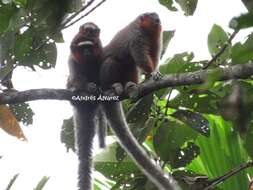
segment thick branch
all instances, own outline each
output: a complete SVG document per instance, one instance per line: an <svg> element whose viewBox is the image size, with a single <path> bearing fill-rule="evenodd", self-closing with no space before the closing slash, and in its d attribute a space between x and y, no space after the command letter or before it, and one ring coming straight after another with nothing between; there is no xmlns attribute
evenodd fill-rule
<svg viewBox="0 0 253 190"><path fill-rule="evenodd" d="M253 75L253 62L248 64L244 64L236 65L230 67L224 68L219 68L207 70L202 70L194 72L189 73L166 75L161 80L155 81L149 81L138 85L134 90L134 92L130 92L130 94L134 94L134 100L137 100L142 97L150 93L163 88L190 85L202 84L207 81L209 75L215 75L217 81L223 81L233 79L244 79L248 78ZM36 100L43 99L66 100L71 100L73 95L74 96L78 95L66 89L34 89L32 90L23 91L19 92L15 91L9 92L5 92L0 94L0 104L8 104L17 103ZM119 98L123 99L128 98L128 96L122 96ZM85 93L78 94L82 96L86 96L88 95Z"/></svg>

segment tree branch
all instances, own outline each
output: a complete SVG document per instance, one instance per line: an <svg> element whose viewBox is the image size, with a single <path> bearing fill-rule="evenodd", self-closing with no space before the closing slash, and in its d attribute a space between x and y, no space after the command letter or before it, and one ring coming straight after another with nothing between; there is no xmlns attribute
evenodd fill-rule
<svg viewBox="0 0 253 190"><path fill-rule="evenodd" d="M101 0L100 2L89 11L77 19L70 23L64 26L62 29L65 29L73 25L80 20L87 16L100 6L107 0Z"/></svg>
<svg viewBox="0 0 253 190"><path fill-rule="evenodd" d="M233 79L244 79L248 78L253 75L253 63L246 64L240 64L232 66L225 68L218 68L187 73L166 75L161 80L155 81L148 81L138 85L134 90L129 93L131 98L135 101L148 94L160 89L168 87L173 87L180 86L201 84L205 83L210 75L215 75L217 81L223 81ZM65 89L31 89L33 90L21 91L13 91L0 93L0 104L9 104L18 103L43 99L66 100L72 100L72 96L90 96L86 93L74 93L69 90ZM129 95L121 95L119 99L124 99L129 98ZM105 94L110 94L111 98L114 95L111 93L105 92ZM134 94L134 97L130 95Z"/></svg>
<svg viewBox="0 0 253 190"><path fill-rule="evenodd" d="M65 20L66 21L62 23L60 27L60 28L64 28L68 23L72 21L72 19L73 19L77 16L82 12L88 8L88 7L92 5L92 3L96 0L92 0L88 1L86 5L82 7L76 12Z"/></svg>
<svg viewBox="0 0 253 190"><path fill-rule="evenodd" d="M253 167L253 161L249 161L249 162L241 164L241 165L233 169L224 175L215 179L210 181L210 183L207 187L206 186L204 190L208 190L212 189L219 184L223 182L229 178L235 175L245 169L250 168L248 167Z"/></svg>

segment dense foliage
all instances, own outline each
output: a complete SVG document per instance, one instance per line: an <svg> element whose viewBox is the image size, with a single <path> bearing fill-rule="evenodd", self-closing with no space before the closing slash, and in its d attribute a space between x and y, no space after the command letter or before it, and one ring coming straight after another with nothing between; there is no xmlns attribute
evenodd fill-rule
<svg viewBox="0 0 253 190"><path fill-rule="evenodd" d="M212 184L214 189L230 190L248 189L250 182L248 176L252 177L253 169L245 169L243 165L253 158L253 119L252 115L253 107L253 82L252 78L219 82L215 81L220 73L210 72L205 83L201 85L191 85L162 89L141 99L135 103L127 100L123 102L129 126L139 142L143 144L150 156L156 160L157 165L173 175L184 189L202 190ZM36 67L50 69L55 66L57 53L56 43L62 43L63 39L61 31L76 19L68 19L69 13L75 13L88 3L80 0L69 1L65 0L1 0L0 5L0 76L2 88L12 88L12 71L18 67L29 67L36 71ZM253 5L247 1L243 1L249 12L237 17L231 18L230 27L234 30L233 34L229 34L220 25L214 25L207 37L208 47L212 60L195 60L193 52L182 52L166 59L166 61L160 64L160 71L163 75L185 73L206 69L210 69L218 67L227 67L238 64L253 63L253 33L249 32L247 39L233 43L234 36L240 31L253 26ZM113 189L136 190L148 190L155 189L134 163L126 154L120 146L115 142L104 151L95 157L95 169L109 179L107 181L96 179L95 188L99 190L102 186ZM186 16L193 15L197 6L198 0L159 0L159 3L167 7L169 11L183 11ZM27 103L9 106L17 121L27 125L32 123L33 112ZM61 139L68 149L74 150L73 124L71 119L65 120L62 129ZM163 48L164 53L174 35L174 31L164 31ZM240 172L227 179L220 178L238 166ZM42 189L48 179L43 177L41 186L36 189ZM19 137L13 130L5 126L6 131ZM0 114L6 113L6 109L1 108Z"/></svg>

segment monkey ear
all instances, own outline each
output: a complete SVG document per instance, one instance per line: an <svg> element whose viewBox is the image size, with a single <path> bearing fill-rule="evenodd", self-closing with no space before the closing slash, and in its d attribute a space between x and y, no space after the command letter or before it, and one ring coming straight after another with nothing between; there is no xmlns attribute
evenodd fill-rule
<svg viewBox="0 0 253 190"><path fill-rule="evenodd" d="M142 23L145 19L145 15L144 14L140 16L140 20Z"/></svg>

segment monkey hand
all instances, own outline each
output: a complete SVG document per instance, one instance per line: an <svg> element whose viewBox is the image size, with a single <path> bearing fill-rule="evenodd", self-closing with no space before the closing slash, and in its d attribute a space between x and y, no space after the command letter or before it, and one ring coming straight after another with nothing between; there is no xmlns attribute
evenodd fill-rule
<svg viewBox="0 0 253 190"><path fill-rule="evenodd" d="M137 84L133 82L130 81L126 83L125 87L125 91L128 96L129 96L132 101L138 100L137 99L138 97Z"/></svg>
<svg viewBox="0 0 253 190"><path fill-rule="evenodd" d="M123 87L121 83L114 83L112 86L112 88L116 94L117 95L121 95L125 92L124 91Z"/></svg>
<svg viewBox="0 0 253 190"><path fill-rule="evenodd" d="M88 84L87 82L86 89L85 90L89 93L94 94L98 94L100 91L98 87L95 83L91 82L89 82Z"/></svg>

